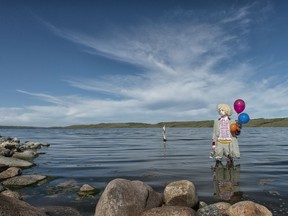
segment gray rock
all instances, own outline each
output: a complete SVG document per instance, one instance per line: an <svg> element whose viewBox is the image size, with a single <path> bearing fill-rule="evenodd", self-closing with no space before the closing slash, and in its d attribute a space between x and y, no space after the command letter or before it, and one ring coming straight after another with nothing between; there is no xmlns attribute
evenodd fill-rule
<svg viewBox="0 0 288 216"><path fill-rule="evenodd" d="M225 216L228 214L226 213L227 209L231 206L231 204L224 202L220 202L216 203L202 207L203 208L198 209L197 214L199 216Z"/></svg>
<svg viewBox="0 0 288 216"><path fill-rule="evenodd" d="M145 211L140 214L140 216L196 216L196 212L191 208L182 206L165 206L161 207L153 208L152 209Z"/></svg>
<svg viewBox="0 0 288 216"><path fill-rule="evenodd" d="M23 176L18 176L11 178L8 179L2 182L3 185L9 187L22 187L31 185L43 180L47 177L46 176L38 175L21 175Z"/></svg>
<svg viewBox="0 0 288 216"><path fill-rule="evenodd" d="M47 215L52 216L81 216L81 215L78 211L71 207L59 206L50 206L46 207L46 206L42 208Z"/></svg>
<svg viewBox="0 0 288 216"><path fill-rule="evenodd" d="M34 207L23 201L0 194L0 215L3 216L47 216L44 211L35 207Z"/></svg>
<svg viewBox="0 0 288 216"><path fill-rule="evenodd" d="M9 189L5 190L0 193L3 195L17 199L20 199L18 200L22 199L22 197L18 192L9 190Z"/></svg>
<svg viewBox="0 0 288 216"><path fill-rule="evenodd" d="M43 145L43 147L47 147L50 145L47 143L34 142L30 141L24 141L26 142L22 145L21 146L22 149L38 149L42 147Z"/></svg>
<svg viewBox="0 0 288 216"><path fill-rule="evenodd" d="M179 206L194 207L199 203L198 196L196 190L196 189L193 183L187 180L181 180L179 181L173 182L167 185L164 190L164 201L165 205L175 206Z"/></svg>
<svg viewBox="0 0 288 216"><path fill-rule="evenodd" d="M98 189L90 185L86 184L85 184L83 185L82 185L78 193L76 193L80 196L91 196L96 195L99 191Z"/></svg>
<svg viewBox="0 0 288 216"><path fill-rule="evenodd" d="M111 181L106 187L97 204L95 211L95 216L135 216L146 210L156 207L159 207L162 203L162 196L160 193L156 192L149 186L140 181L132 181L118 178Z"/></svg>
<svg viewBox="0 0 288 216"><path fill-rule="evenodd" d="M10 167L4 164L0 164L0 172L1 172L8 169Z"/></svg>
<svg viewBox="0 0 288 216"><path fill-rule="evenodd" d="M1 180L14 177L20 175L22 172L23 171L19 168L15 167L11 167L6 170L0 173L0 180Z"/></svg>
<svg viewBox="0 0 288 216"><path fill-rule="evenodd" d="M0 182L0 193L5 190L6 190Z"/></svg>
<svg viewBox="0 0 288 216"><path fill-rule="evenodd" d="M22 152L14 152L13 156L11 157L25 160L30 160L35 158L39 155L36 151L30 150L26 150Z"/></svg>
<svg viewBox="0 0 288 216"><path fill-rule="evenodd" d="M1 148L0 150L0 154L1 156L10 157L12 156L14 152L12 150L5 148Z"/></svg>
<svg viewBox="0 0 288 216"><path fill-rule="evenodd" d="M28 161L23 160L15 158L6 157L2 156L0 156L0 164L4 164L11 167L29 167L33 166L33 163L32 163Z"/></svg>

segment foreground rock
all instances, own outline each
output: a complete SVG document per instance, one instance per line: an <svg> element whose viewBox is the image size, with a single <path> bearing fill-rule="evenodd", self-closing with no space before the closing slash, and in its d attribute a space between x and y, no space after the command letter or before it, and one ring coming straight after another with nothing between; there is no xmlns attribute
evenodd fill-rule
<svg viewBox="0 0 288 216"><path fill-rule="evenodd" d="M0 164L2 164L6 165L10 167L14 167L27 168L33 166L34 164L28 161L23 160L15 158L0 156Z"/></svg>
<svg viewBox="0 0 288 216"><path fill-rule="evenodd" d="M222 216L227 215L226 212L231 205L231 204L223 202L218 202L220 203L217 203L205 206L201 208L197 211L197 216ZM243 216L245 216L244 214Z"/></svg>
<svg viewBox="0 0 288 216"><path fill-rule="evenodd" d="M0 175L0 180L2 180L14 177L20 175L22 172L23 171L19 168L15 167L11 167L6 170L1 172Z"/></svg>
<svg viewBox="0 0 288 216"><path fill-rule="evenodd" d="M47 216L44 211L32 206L27 203L20 200L16 199L0 194L0 215L3 216L27 216Z"/></svg>
<svg viewBox="0 0 288 216"><path fill-rule="evenodd" d="M197 205L199 201L195 187L193 183L187 180L182 180L180 181L172 182L165 187L164 194L164 201L165 205L174 206L184 206L193 208Z"/></svg>
<svg viewBox="0 0 288 216"><path fill-rule="evenodd" d="M140 216L196 216L196 213L192 208L180 206L164 206L162 207L154 208L146 211L140 214Z"/></svg>
<svg viewBox="0 0 288 216"><path fill-rule="evenodd" d="M47 177L46 176L38 175L23 175L21 176L16 176L12 178L10 178L2 182L3 185L9 187L22 187L31 185L43 180Z"/></svg>
<svg viewBox="0 0 288 216"><path fill-rule="evenodd" d="M251 201L242 201L235 204L228 208L227 212L228 216L237 216L241 215L246 216L272 216L272 214L267 208L263 206L258 204Z"/></svg>
<svg viewBox="0 0 288 216"><path fill-rule="evenodd" d="M135 216L140 215L140 213L144 211L155 207L159 207L162 203L162 196L160 193L156 192L149 186L140 181L132 181L124 179L114 179L107 185L97 204L95 212L95 216Z"/></svg>
<svg viewBox="0 0 288 216"><path fill-rule="evenodd" d="M164 197L163 202L160 194L156 192L149 186L140 181L131 181L123 179L114 179L108 184L99 200L95 210L95 216L177 216L272 216L272 214L265 206L249 201L242 201L232 205L225 202L220 202L209 205L199 201L196 190L192 182L184 180L173 182L167 185L164 190Z"/></svg>
<svg viewBox="0 0 288 216"><path fill-rule="evenodd" d="M47 206L49 207L44 207L42 208L46 215L49 216L81 216L81 214L76 210L70 207L58 206Z"/></svg>

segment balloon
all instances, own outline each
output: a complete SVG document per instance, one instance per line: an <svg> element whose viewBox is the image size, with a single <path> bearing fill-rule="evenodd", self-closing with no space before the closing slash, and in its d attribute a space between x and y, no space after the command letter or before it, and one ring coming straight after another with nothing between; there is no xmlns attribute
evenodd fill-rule
<svg viewBox="0 0 288 216"><path fill-rule="evenodd" d="M241 113L238 117L238 122L241 124L245 124L249 122L250 118L248 114L246 113Z"/></svg>
<svg viewBox="0 0 288 216"><path fill-rule="evenodd" d="M237 113L238 114L242 112L243 110L244 112L245 106L245 102L241 99L237 99L234 103L234 109Z"/></svg>
<svg viewBox="0 0 288 216"><path fill-rule="evenodd" d="M238 127L237 124L234 123L230 125L230 130L233 132L237 131Z"/></svg>

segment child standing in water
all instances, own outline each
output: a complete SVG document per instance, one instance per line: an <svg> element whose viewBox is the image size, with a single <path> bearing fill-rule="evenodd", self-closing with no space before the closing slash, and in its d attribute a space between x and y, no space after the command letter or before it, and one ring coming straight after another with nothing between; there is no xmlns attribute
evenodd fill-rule
<svg viewBox="0 0 288 216"><path fill-rule="evenodd" d="M233 133L230 129L230 125L234 123L238 123L234 120L231 120L230 117L231 116L233 111L232 110L230 106L226 104L218 104L217 106L217 110L220 116L221 117L215 120L214 121L212 140L212 146L213 150L210 155L210 157L214 157L215 158L217 162L221 162L224 155L227 159L227 163L232 164L233 162L233 157L240 158L240 153L238 144L237 137L240 133L241 125L238 124L238 129L234 132Z"/></svg>

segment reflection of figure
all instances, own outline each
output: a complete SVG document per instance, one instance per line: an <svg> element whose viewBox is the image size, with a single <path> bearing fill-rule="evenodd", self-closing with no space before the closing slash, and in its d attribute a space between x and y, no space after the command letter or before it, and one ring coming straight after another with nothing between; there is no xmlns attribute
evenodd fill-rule
<svg viewBox="0 0 288 216"><path fill-rule="evenodd" d="M223 200L236 202L237 201L241 200L242 194L240 190L239 184L240 178L240 165L232 166L234 165L229 165L223 166L221 162L217 162L214 168L213 169L213 177L214 191L214 195Z"/></svg>
<svg viewBox="0 0 288 216"><path fill-rule="evenodd" d="M240 153L238 144L237 137L240 133L241 125L238 125L237 129L235 132L231 132L230 127L231 123L237 123L229 118L232 114L232 110L230 106L226 104L218 104L217 106L217 110L221 117L218 119L214 121L213 133L212 140L212 146L213 150L210 155L210 157L215 157L217 161L221 161L223 156L227 157L227 162L229 163L233 163L233 157L240 158Z"/></svg>
<svg viewBox="0 0 288 216"><path fill-rule="evenodd" d="M165 143L166 139L166 128L164 124L163 129L163 140Z"/></svg>

